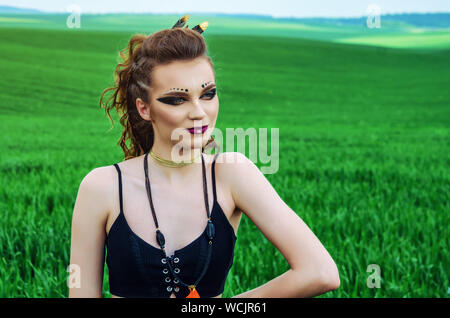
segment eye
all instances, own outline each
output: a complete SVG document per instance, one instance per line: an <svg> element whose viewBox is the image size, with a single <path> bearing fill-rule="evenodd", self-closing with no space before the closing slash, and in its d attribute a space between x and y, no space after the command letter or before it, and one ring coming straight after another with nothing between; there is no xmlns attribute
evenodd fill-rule
<svg viewBox="0 0 450 318"><path fill-rule="evenodd" d="M160 102L172 105L178 105L181 104L176 101L183 101L186 99L179 97L167 97L165 98L161 98L157 100L160 101Z"/></svg>
<svg viewBox="0 0 450 318"><path fill-rule="evenodd" d="M215 97L216 93L216 88L213 89L207 93L202 96L207 96L212 97L209 99L213 99Z"/></svg>
<svg viewBox="0 0 450 318"><path fill-rule="evenodd" d="M182 97L166 97L164 98L160 98L156 100L160 101L160 102L172 105L178 105L182 104L183 101L186 101L186 99ZM202 95L202 97L205 96L209 97L209 100L211 100L215 97L216 93L216 87L208 92Z"/></svg>

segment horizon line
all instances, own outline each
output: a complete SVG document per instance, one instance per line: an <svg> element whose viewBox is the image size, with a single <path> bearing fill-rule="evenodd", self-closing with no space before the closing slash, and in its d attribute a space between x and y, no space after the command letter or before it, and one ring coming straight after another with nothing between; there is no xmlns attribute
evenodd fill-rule
<svg viewBox="0 0 450 318"><path fill-rule="evenodd" d="M199 11L187 13L173 12L156 12L146 11L142 12L134 11L108 11L104 12L98 11L81 11L82 14L142 14L165 15L178 15L182 14L199 15L218 15L241 16L243 15L259 17L268 17L276 19L312 19L316 18L329 19L350 19L367 18L366 14L361 15L339 16L291 16L256 13L247 13L243 12L239 13L217 12L199 12ZM9 8L23 10L30 10L35 12L0 12L0 14L14 13L43 14L65 14L70 13L73 11L65 10L49 11L27 7L23 7L0 5L0 8ZM423 12L411 11L413 12L406 11L401 12L389 12L381 13L380 16L393 15L422 14L450 14L450 11L433 11Z"/></svg>

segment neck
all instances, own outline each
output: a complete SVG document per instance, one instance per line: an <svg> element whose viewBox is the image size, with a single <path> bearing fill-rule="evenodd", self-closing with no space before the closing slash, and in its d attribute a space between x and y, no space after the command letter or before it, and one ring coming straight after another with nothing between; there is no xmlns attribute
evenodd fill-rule
<svg viewBox="0 0 450 318"><path fill-rule="evenodd" d="M160 172L162 177L170 184L179 184L190 177L193 173L197 172L199 168L201 169L202 160L201 155L201 149L184 149L184 151L176 154L172 154L172 149L159 147L155 144L151 150L157 157L171 162L170 165L179 163L183 163L183 165L167 166L165 163L153 158L149 151L148 159L148 164L154 167L156 171Z"/></svg>

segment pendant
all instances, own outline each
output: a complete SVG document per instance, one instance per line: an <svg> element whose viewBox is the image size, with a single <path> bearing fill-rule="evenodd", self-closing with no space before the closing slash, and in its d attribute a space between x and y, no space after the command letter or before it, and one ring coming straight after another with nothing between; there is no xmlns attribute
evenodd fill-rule
<svg viewBox="0 0 450 318"><path fill-rule="evenodd" d="M189 288L190 292L188 296L185 298L200 298L200 297L196 289L195 290L195 285L191 285L187 288Z"/></svg>

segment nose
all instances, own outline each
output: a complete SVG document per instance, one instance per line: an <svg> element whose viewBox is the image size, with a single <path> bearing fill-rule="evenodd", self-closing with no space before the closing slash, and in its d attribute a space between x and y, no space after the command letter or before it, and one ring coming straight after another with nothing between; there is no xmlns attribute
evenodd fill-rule
<svg viewBox="0 0 450 318"><path fill-rule="evenodd" d="M192 106L189 112L189 118L193 120L197 119L198 120L205 118L206 114L206 113L203 108L201 103L197 101L193 101L195 102L192 102Z"/></svg>

